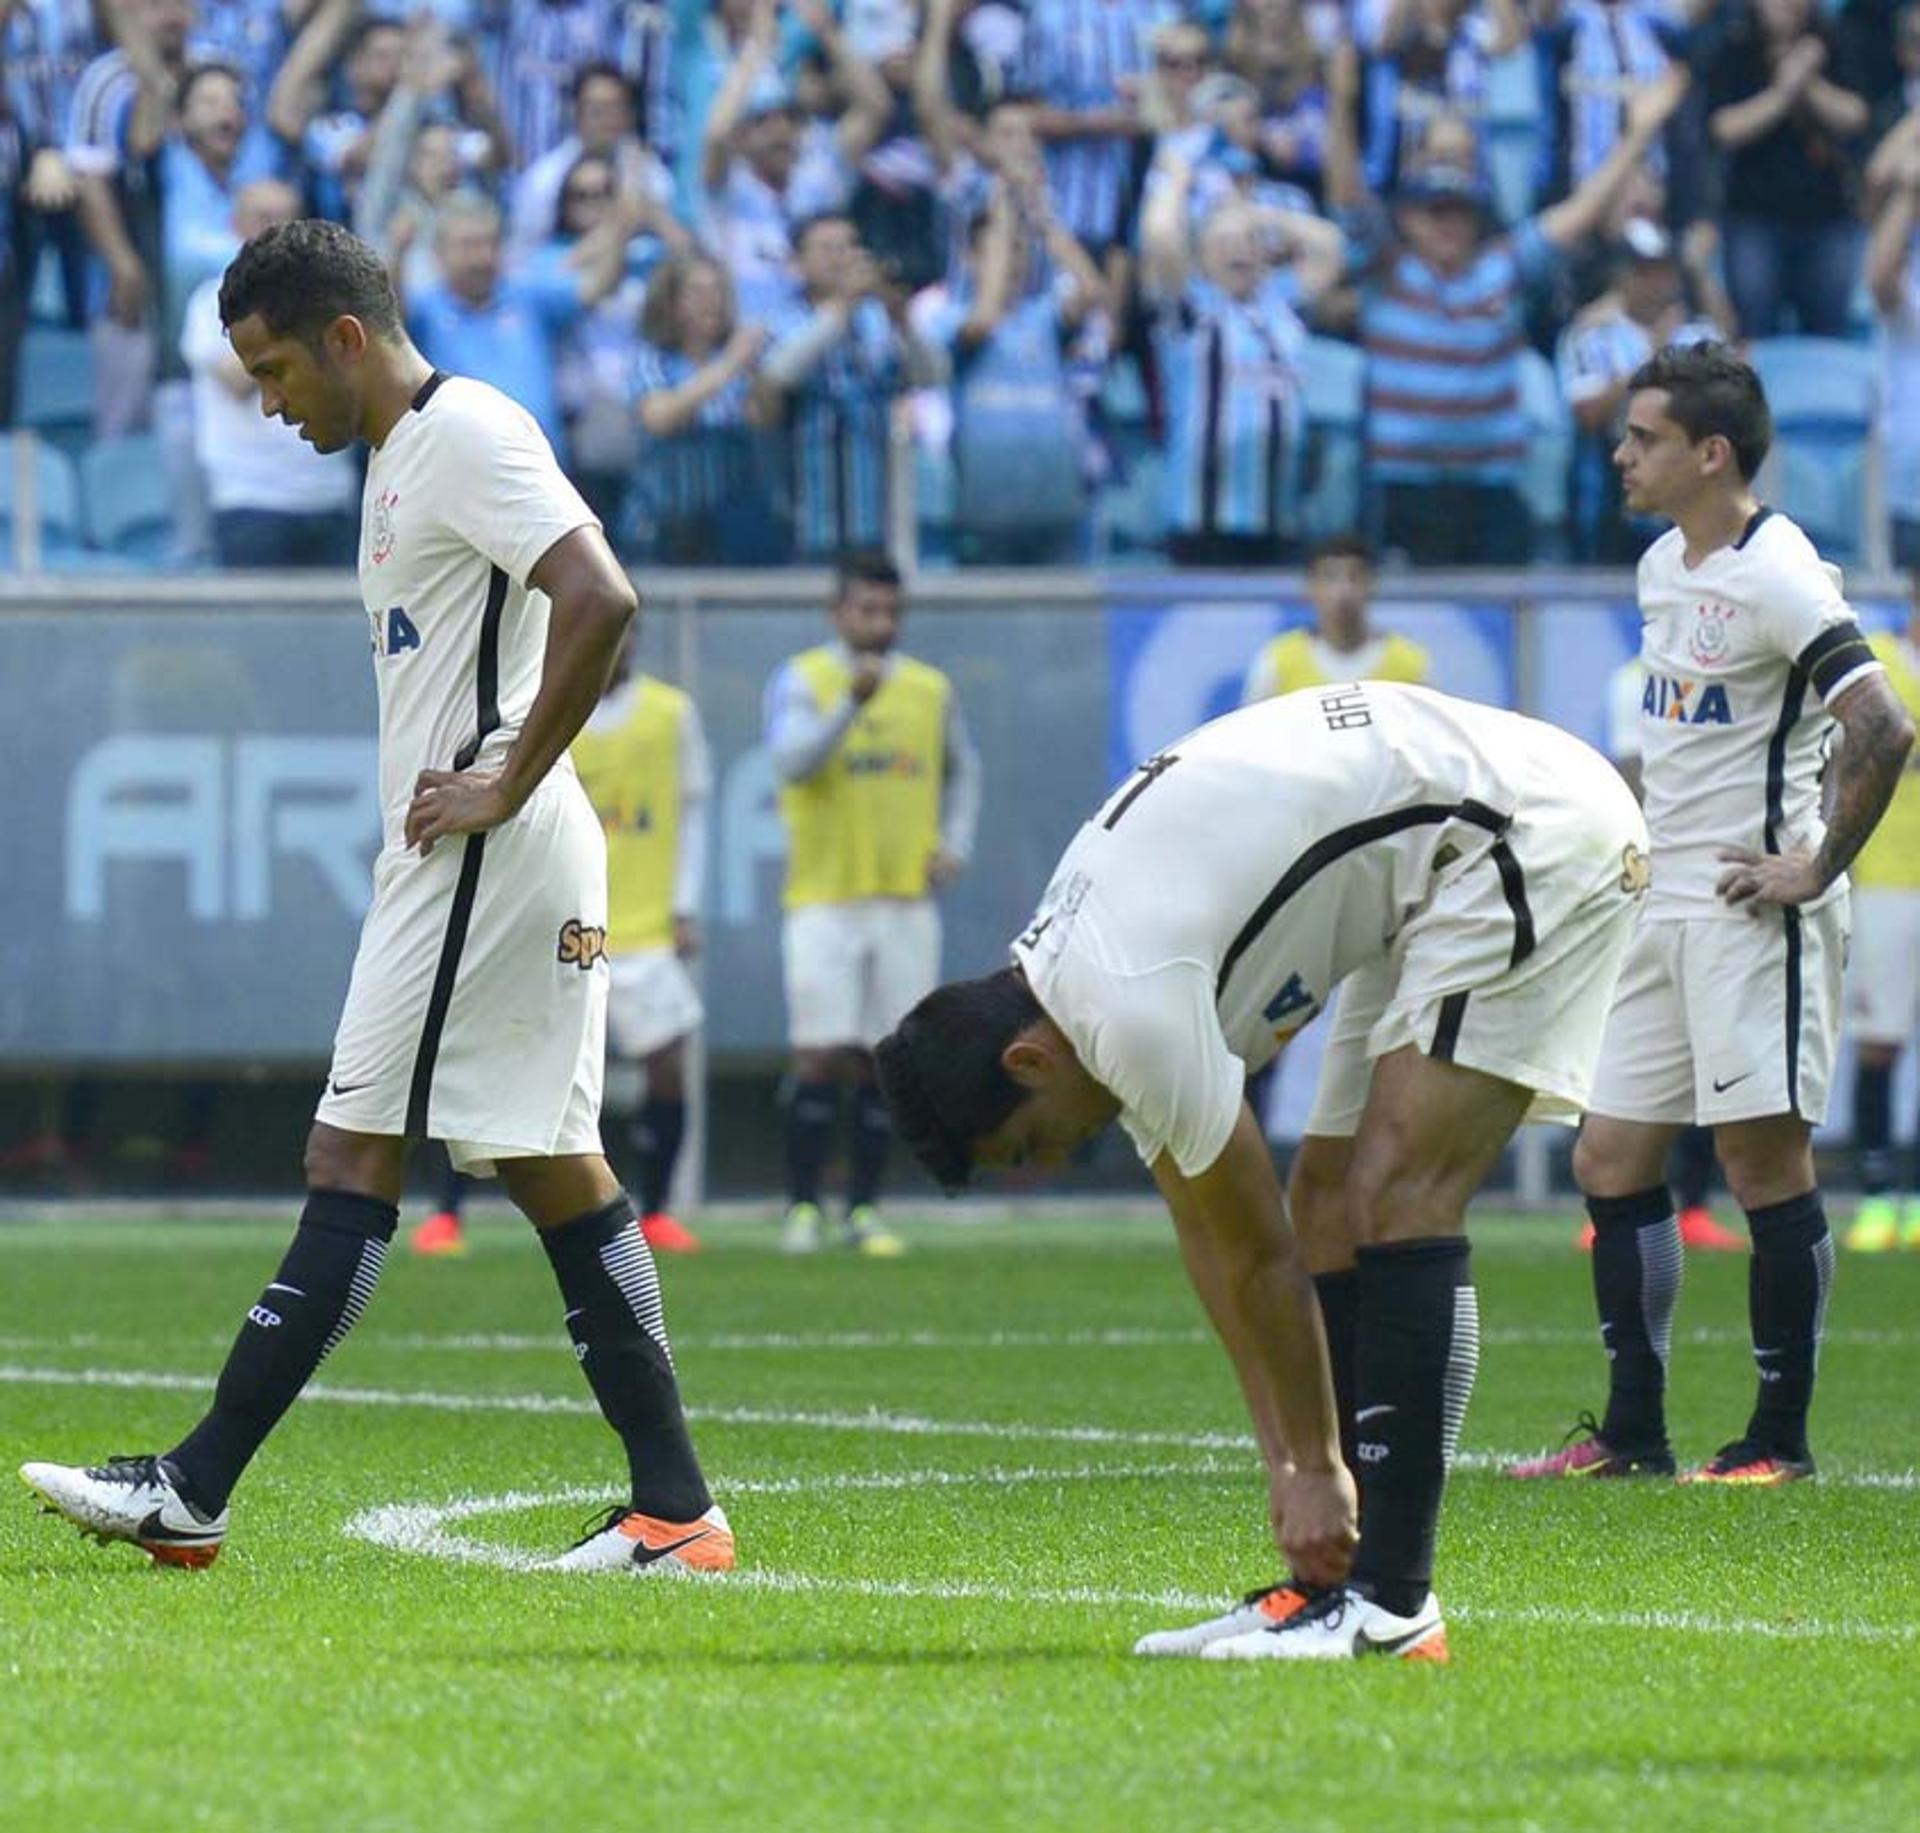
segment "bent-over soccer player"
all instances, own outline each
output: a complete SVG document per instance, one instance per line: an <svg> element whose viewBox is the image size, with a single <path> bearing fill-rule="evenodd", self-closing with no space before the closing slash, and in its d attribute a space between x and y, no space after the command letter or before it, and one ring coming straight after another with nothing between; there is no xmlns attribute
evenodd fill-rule
<svg viewBox="0 0 1920 1833"><path fill-rule="evenodd" d="M595 705L637 600L601 531L527 411L490 387L434 371L406 337L390 280L374 251L335 224L310 219L269 229L244 245L223 279L219 307L235 353L260 386L262 406L324 453L369 443L359 567L379 691L383 843L330 1069L304 1155L308 1194L292 1246L242 1324L205 1417L170 1451L83 1468L30 1462L21 1474L55 1510L101 1539L131 1541L167 1565L207 1566L227 1535L229 1494L270 1431L368 1305L392 1237L411 1142L441 1138L462 1170L496 1174L538 1230L559 1284L577 1357L630 1462L631 1496L557 1563L568 1567L729 1569L734 1539L703 1478L682 1414L653 1263L630 1202L601 1155L598 1133L607 991L605 838L565 751Z"/></svg>
<svg viewBox="0 0 1920 1833"><path fill-rule="evenodd" d="M975 1168L1054 1162L1119 1118L1171 1209L1187 1272L1234 1364L1268 1472L1274 1529L1292 1576L1211 1622L1143 1638L1136 1652L1234 1658L1448 1658L1445 1626L1431 1587L1435 1531L1446 1473L1477 1368L1478 1316L1464 1227L1465 1207L1524 1117L1573 1119L1585 1104L1615 981L1647 881L1646 832L1636 801L1610 763L1558 728L1414 687L1371 682L1309 689L1242 709L1195 731L1143 764L1079 830L1005 969L933 992L878 1049L878 1068L901 1135L942 1184L960 1186ZM1311 1120L1284 1196L1242 1085L1345 982Z"/></svg>

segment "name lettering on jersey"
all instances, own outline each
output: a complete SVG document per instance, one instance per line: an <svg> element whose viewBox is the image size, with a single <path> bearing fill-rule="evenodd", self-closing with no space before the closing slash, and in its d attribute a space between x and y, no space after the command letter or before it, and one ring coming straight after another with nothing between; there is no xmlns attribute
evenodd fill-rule
<svg viewBox="0 0 1920 1833"><path fill-rule="evenodd" d="M560 928L558 940L557 959L563 965L575 965L583 971L589 971L606 956L606 931L605 926L586 926L576 919L569 919Z"/></svg>
<svg viewBox="0 0 1920 1833"><path fill-rule="evenodd" d="M1695 606L1695 622L1688 640L1689 653L1701 666L1713 666L1724 660L1731 645L1730 621L1736 614L1736 608L1714 603L1703 603Z"/></svg>
<svg viewBox="0 0 1920 1833"><path fill-rule="evenodd" d="M373 645L375 655L390 658L421 648L422 638L418 628L409 617L403 607L394 606L372 617Z"/></svg>
<svg viewBox="0 0 1920 1833"><path fill-rule="evenodd" d="M1337 688L1320 696L1319 703L1329 730L1337 731L1367 728L1372 724L1371 713L1363 688L1356 684Z"/></svg>
<svg viewBox="0 0 1920 1833"><path fill-rule="evenodd" d="M1733 722L1725 684L1718 682L1703 682L1649 674L1645 683L1642 708L1644 717L1678 723L1697 725L1727 725Z"/></svg>
<svg viewBox="0 0 1920 1833"><path fill-rule="evenodd" d="M395 545L394 511L399 500L398 492L388 489L382 491L374 501L370 528L368 552L370 562L375 566L382 565L390 557Z"/></svg>
<svg viewBox="0 0 1920 1833"><path fill-rule="evenodd" d="M1321 1009L1319 1001L1306 986L1298 972L1292 974L1274 997L1263 1009L1263 1015L1273 1027L1275 1036L1282 1040L1289 1038L1311 1021Z"/></svg>

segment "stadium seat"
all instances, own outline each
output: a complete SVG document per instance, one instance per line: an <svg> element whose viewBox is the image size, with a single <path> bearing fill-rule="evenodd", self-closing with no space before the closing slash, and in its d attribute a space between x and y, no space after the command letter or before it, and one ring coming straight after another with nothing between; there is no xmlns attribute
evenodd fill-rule
<svg viewBox="0 0 1920 1833"><path fill-rule="evenodd" d="M1842 340L1784 337L1753 342L1749 357L1767 392L1775 427L1775 449L1767 467L1767 497L1802 525L1823 554L1840 563L1856 563L1865 557L1869 496L1867 474L1878 395L1877 363L1874 349Z"/></svg>
<svg viewBox="0 0 1920 1833"><path fill-rule="evenodd" d="M42 430L85 427L91 423L93 408L92 364L87 332L60 327L35 325L26 330L18 354L17 418L20 424Z"/></svg>
<svg viewBox="0 0 1920 1833"><path fill-rule="evenodd" d="M35 470L42 563L52 570L83 552L80 491L73 461L65 452L37 437ZM0 433L0 562L11 568L16 565L15 519L18 451L16 434Z"/></svg>
<svg viewBox="0 0 1920 1833"><path fill-rule="evenodd" d="M152 435L136 435L94 443L81 455L80 468L87 509L87 524L93 547L125 558L153 564L164 563L173 539L171 492L165 463L159 443Z"/></svg>
<svg viewBox="0 0 1920 1833"><path fill-rule="evenodd" d="M1552 362L1528 347L1520 355L1522 400L1529 427L1528 458L1520 489L1534 518L1536 557L1552 558L1564 555L1569 508L1570 474L1574 445L1574 424L1560 392Z"/></svg>
<svg viewBox="0 0 1920 1833"><path fill-rule="evenodd" d="M1361 525L1366 357L1358 347L1332 338L1311 338L1303 364L1308 440L1302 508L1302 529L1309 541L1349 532Z"/></svg>

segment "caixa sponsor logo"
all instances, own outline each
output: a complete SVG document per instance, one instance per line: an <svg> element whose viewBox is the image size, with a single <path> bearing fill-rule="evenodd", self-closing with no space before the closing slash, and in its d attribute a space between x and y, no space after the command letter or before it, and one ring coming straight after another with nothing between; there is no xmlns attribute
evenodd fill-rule
<svg viewBox="0 0 1920 1833"><path fill-rule="evenodd" d="M382 841L375 741L369 737L118 735L95 744L79 758L66 789L64 914L74 922L102 921L118 886L150 907L165 884L179 884L188 916L198 922L264 922L274 917L276 895L311 898L314 874L355 920L365 912L369 894L369 862ZM156 881L153 867L173 868Z"/></svg>

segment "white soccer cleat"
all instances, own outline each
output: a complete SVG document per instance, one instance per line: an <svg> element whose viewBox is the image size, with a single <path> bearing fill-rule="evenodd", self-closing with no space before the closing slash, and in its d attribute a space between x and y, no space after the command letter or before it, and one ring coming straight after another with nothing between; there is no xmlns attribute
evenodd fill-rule
<svg viewBox="0 0 1920 1833"><path fill-rule="evenodd" d="M46 1506L101 1542L122 1541L138 1546L160 1564L193 1568L209 1566L217 1556L227 1531L229 1516L225 1508L213 1517L202 1513L181 1494L174 1471L161 1457L115 1456L101 1466L81 1468L34 1461L21 1466L20 1475Z"/></svg>
<svg viewBox="0 0 1920 1833"><path fill-rule="evenodd" d="M782 1224L780 1244L783 1252L792 1255L810 1254L819 1251L825 1219L818 1205L806 1202L794 1203L787 1211Z"/></svg>
<svg viewBox="0 0 1920 1833"><path fill-rule="evenodd" d="M1290 1619L1310 1603L1310 1594L1292 1583L1280 1583L1246 1594L1241 1603L1223 1615L1183 1628L1149 1633L1138 1640L1131 1651L1137 1656L1160 1657L1189 1657L1199 1655L1216 1642L1271 1628Z"/></svg>
<svg viewBox="0 0 1920 1833"><path fill-rule="evenodd" d="M1450 1660L1445 1624L1431 1592L1413 1616L1396 1616L1349 1587L1322 1594L1282 1624L1214 1642L1201 1651L1205 1660L1349 1660L1372 1656L1445 1663Z"/></svg>
<svg viewBox="0 0 1920 1833"><path fill-rule="evenodd" d="M671 1523L616 1505L567 1552L546 1563L549 1569L571 1571L626 1571L642 1574L660 1572L713 1574L732 1570L736 1562L734 1537L723 1509L715 1504L694 1522Z"/></svg>

